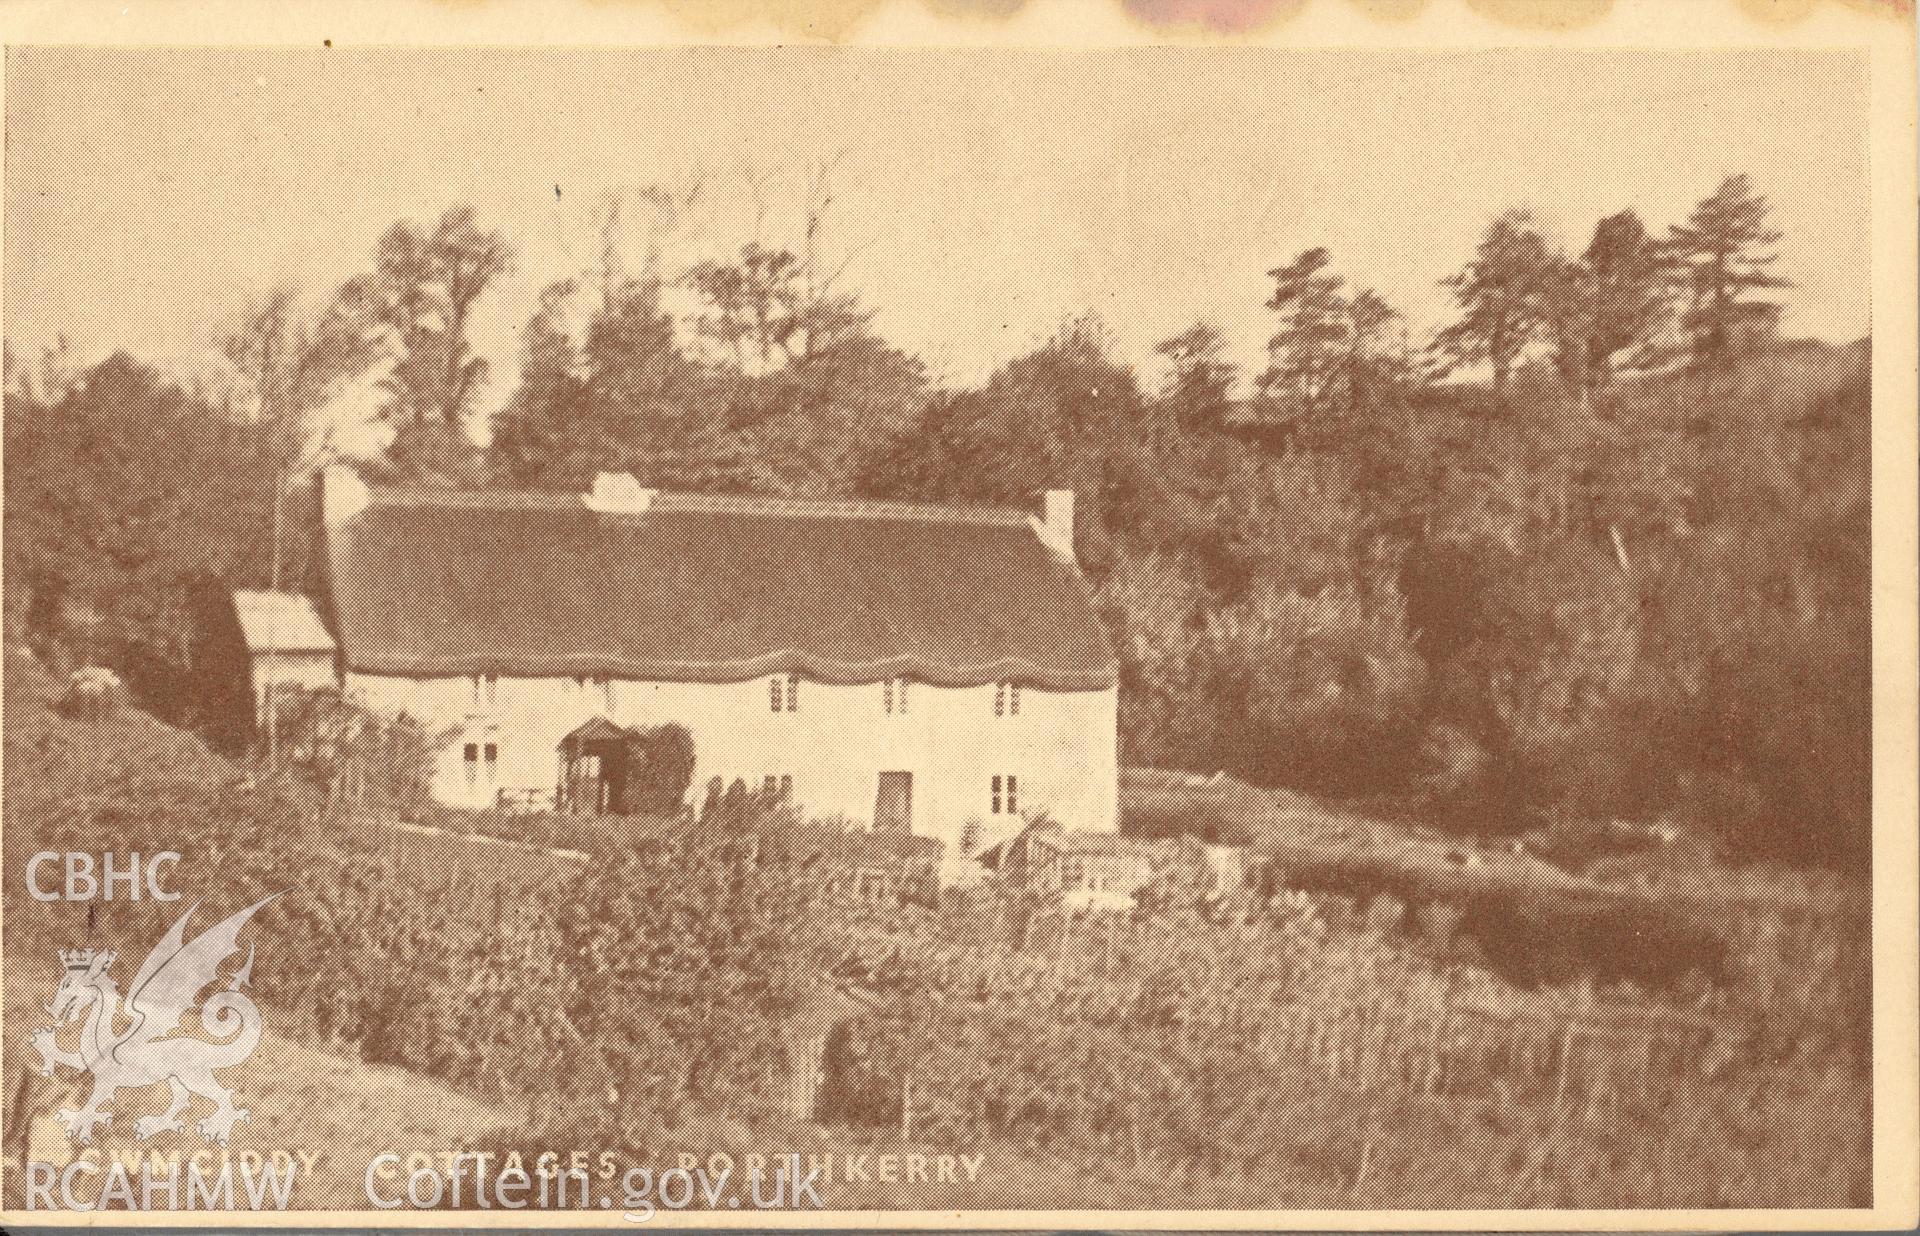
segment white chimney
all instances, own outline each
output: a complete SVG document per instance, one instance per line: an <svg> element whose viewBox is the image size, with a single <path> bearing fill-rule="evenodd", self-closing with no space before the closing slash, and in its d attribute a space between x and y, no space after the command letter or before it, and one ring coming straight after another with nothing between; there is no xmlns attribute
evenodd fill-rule
<svg viewBox="0 0 1920 1236"><path fill-rule="evenodd" d="M336 529L355 515L366 509L370 502L369 487L353 467L343 464L333 464L324 469L321 480L324 525L329 529Z"/></svg>
<svg viewBox="0 0 1920 1236"><path fill-rule="evenodd" d="M1046 491L1044 502L1044 514L1038 529L1041 538L1060 555L1070 560L1074 558L1074 491L1053 489Z"/></svg>
<svg viewBox="0 0 1920 1236"><path fill-rule="evenodd" d="M639 514L648 511L656 491L641 487L636 478L628 473L602 473L597 474L592 492L584 496L585 504L594 510L606 513Z"/></svg>

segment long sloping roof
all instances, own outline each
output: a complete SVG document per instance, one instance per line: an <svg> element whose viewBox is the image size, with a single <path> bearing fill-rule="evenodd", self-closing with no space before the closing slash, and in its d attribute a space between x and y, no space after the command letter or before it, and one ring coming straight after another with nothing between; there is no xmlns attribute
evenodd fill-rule
<svg viewBox="0 0 1920 1236"><path fill-rule="evenodd" d="M242 589L234 592L235 609L246 647L253 653L271 652L332 653L336 644L311 600L302 594Z"/></svg>
<svg viewBox="0 0 1920 1236"><path fill-rule="evenodd" d="M1005 679L1056 690L1104 689L1115 682L1114 654L1078 569L1043 545L1023 511L859 502L821 502L661 493L644 513L606 513L589 508L579 496L373 489L368 506L330 531L328 547L336 631L350 671L422 677L492 673L514 676L605 676L658 681L731 682L784 671L843 685L904 676L942 686L972 686Z"/></svg>

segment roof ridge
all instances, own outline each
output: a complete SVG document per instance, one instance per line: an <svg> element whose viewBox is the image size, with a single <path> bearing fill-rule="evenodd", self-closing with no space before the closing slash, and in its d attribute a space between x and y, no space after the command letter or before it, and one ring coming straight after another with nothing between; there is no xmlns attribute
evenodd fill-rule
<svg viewBox="0 0 1920 1236"><path fill-rule="evenodd" d="M691 491L662 491L655 496L652 509L704 513L756 515L774 517L908 519L1015 526L1024 525L1030 513L1013 507L947 504L859 498L825 499L708 494Z"/></svg>
<svg viewBox="0 0 1920 1236"><path fill-rule="evenodd" d="M577 493L534 490L474 489L444 489L426 486L372 485L368 487L369 507L400 508L569 510L586 509L582 494Z"/></svg>
<svg viewBox="0 0 1920 1236"><path fill-rule="evenodd" d="M933 503L868 498L814 498L722 494L670 490L657 492L647 513L601 512L607 519L644 518L646 513L732 514L781 518L884 519L1001 526L1025 526L1033 514L1019 507ZM385 508L418 508L553 511L591 510L581 493L532 490L462 490L407 486L373 486L369 488L370 505Z"/></svg>

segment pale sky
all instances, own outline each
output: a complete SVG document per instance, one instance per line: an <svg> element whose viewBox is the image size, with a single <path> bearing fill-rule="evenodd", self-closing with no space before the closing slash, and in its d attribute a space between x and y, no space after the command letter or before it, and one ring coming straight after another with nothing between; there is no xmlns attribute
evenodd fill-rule
<svg viewBox="0 0 1920 1236"><path fill-rule="evenodd" d="M1333 51L924 52L871 50L357 51L263 50L13 50L6 61L5 334L30 350L64 332L87 360L118 346L168 365L186 365L250 296L291 278L318 297L361 268L385 227L466 201L514 244L517 267L484 302L474 342L496 369L483 403L493 408L511 391L519 336L540 287L592 260L592 209L613 188L705 180L705 200L666 247L670 262L735 248L754 231L741 166L770 172L763 239L793 244L808 163L843 150L829 247L852 255L846 283L877 309L880 332L951 380L970 383L1044 339L1066 315L1093 310L1112 328L1124 359L1145 363L1155 342L1206 316L1224 329L1243 365L1262 364L1270 269L1319 244L1352 280L1377 287L1421 333L1442 321L1448 303L1437 282L1465 262L1481 229L1504 208L1531 206L1554 239L1577 251L1599 217L1631 205L1662 230L1731 172L1745 172L1773 202L1792 333L1846 341L1868 332L1867 73L1856 52L1614 52L1368 53Z"/></svg>

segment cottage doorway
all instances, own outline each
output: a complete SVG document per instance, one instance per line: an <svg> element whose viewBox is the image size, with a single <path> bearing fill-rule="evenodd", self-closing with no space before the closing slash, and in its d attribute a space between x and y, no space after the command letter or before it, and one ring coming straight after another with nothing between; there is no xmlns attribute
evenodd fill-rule
<svg viewBox="0 0 1920 1236"><path fill-rule="evenodd" d="M563 813L600 814L619 810L623 806L626 769L625 746L627 731L604 718L594 718L566 736L559 745L560 778L556 791L557 808Z"/></svg>
<svg viewBox="0 0 1920 1236"><path fill-rule="evenodd" d="M873 829L877 833L904 835L912 832L912 774L908 771L881 771L879 778Z"/></svg>

